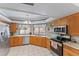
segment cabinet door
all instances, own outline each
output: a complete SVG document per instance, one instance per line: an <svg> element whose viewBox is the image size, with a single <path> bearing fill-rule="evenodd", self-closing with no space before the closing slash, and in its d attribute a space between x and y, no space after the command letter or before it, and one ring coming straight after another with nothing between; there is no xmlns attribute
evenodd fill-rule
<svg viewBox="0 0 79 59"><path fill-rule="evenodd" d="M16 23L11 23L10 26L10 32L16 32Z"/></svg>
<svg viewBox="0 0 79 59"><path fill-rule="evenodd" d="M14 39L14 46L18 46L18 39L19 41L18 37L13 37Z"/></svg>
<svg viewBox="0 0 79 59"><path fill-rule="evenodd" d="M41 43L42 47L45 47L46 49L46 38L45 37L41 37Z"/></svg>
<svg viewBox="0 0 79 59"><path fill-rule="evenodd" d="M63 50L64 57L65 56L79 56L79 50L76 49L66 45L64 45Z"/></svg>
<svg viewBox="0 0 79 59"><path fill-rule="evenodd" d="M50 40L47 38L45 39L46 43L46 46L49 50L50 48Z"/></svg>
<svg viewBox="0 0 79 59"><path fill-rule="evenodd" d="M13 47L14 45L14 41L13 37L10 37L9 39L9 43L10 47Z"/></svg>
<svg viewBox="0 0 79 59"><path fill-rule="evenodd" d="M38 46L41 46L41 37L35 36L34 39L35 44L34 42L34 44Z"/></svg>
<svg viewBox="0 0 79 59"><path fill-rule="evenodd" d="M74 30L73 31L73 35L79 35L79 13L75 15L73 15L74 19L72 21L72 25Z"/></svg>
<svg viewBox="0 0 79 59"><path fill-rule="evenodd" d="M45 37L41 37L40 41L41 39L40 43L41 41L41 46L46 48L50 48L50 43L49 39Z"/></svg>
<svg viewBox="0 0 79 59"><path fill-rule="evenodd" d="M30 36L30 39L29 37L30 44L36 45L34 44L36 44L36 40L35 36Z"/></svg>
<svg viewBox="0 0 79 59"><path fill-rule="evenodd" d="M18 37L19 41L18 39L18 45L22 45L23 43L23 37Z"/></svg>
<svg viewBox="0 0 79 59"><path fill-rule="evenodd" d="M75 15L77 14L73 15L72 15L67 18L68 28L68 33L71 35L79 35L79 14Z"/></svg>
<svg viewBox="0 0 79 59"><path fill-rule="evenodd" d="M66 18L65 17L60 19L59 20L59 25L62 26L66 25Z"/></svg>
<svg viewBox="0 0 79 59"><path fill-rule="evenodd" d="M38 46L40 46L40 37L35 36L35 44Z"/></svg>

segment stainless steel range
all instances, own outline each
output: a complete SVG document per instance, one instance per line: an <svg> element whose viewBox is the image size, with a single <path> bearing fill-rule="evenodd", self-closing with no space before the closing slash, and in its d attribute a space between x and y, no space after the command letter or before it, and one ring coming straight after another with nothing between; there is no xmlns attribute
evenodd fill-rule
<svg viewBox="0 0 79 59"><path fill-rule="evenodd" d="M57 54L57 55L62 56L63 56L63 43L66 42L70 41L70 37L62 36L57 36L57 38L51 38L51 50Z"/></svg>

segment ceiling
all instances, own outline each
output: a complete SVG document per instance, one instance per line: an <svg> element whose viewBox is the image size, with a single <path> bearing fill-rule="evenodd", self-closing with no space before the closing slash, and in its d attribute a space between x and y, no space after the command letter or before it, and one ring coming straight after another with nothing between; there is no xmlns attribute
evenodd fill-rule
<svg viewBox="0 0 79 59"><path fill-rule="evenodd" d="M16 10L18 11L14 10L1 8L0 11L1 14L10 19L13 21L21 21L19 22L31 21L31 22L44 20L48 19L48 17L47 16L37 15L39 14L34 14L26 12L20 11Z"/></svg>
<svg viewBox="0 0 79 59"><path fill-rule="evenodd" d="M25 4L19 3L2 3L1 5L0 3L0 8L1 12L0 13L1 13L5 16L12 20L13 21L18 21L23 22L28 21L35 22L39 23L37 22L45 22L45 20L50 20L49 18L51 17L52 19L51 20L58 18L68 15L72 14L76 12L79 12L79 6L78 8L79 4L65 3L34 3L33 6Z"/></svg>

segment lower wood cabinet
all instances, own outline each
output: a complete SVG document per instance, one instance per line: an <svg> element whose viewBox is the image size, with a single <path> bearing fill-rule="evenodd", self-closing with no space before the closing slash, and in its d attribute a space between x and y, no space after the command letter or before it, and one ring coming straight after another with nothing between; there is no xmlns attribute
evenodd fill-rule
<svg viewBox="0 0 79 59"><path fill-rule="evenodd" d="M23 44L23 37L10 37L9 42L10 47L17 46L19 46Z"/></svg>
<svg viewBox="0 0 79 59"><path fill-rule="evenodd" d="M76 49L66 45L64 45L63 50L63 55L66 56L79 56L79 50Z"/></svg>
<svg viewBox="0 0 79 59"><path fill-rule="evenodd" d="M35 36L29 36L29 43L33 45L44 47L49 49L50 47L50 43L49 39L45 37ZM25 39L24 41L24 37L20 36L11 36L9 40L10 47L19 46L25 44L27 43L24 43Z"/></svg>
<svg viewBox="0 0 79 59"><path fill-rule="evenodd" d="M46 39L46 46L49 50L50 48L50 41L47 37Z"/></svg>
<svg viewBox="0 0 79 59"><path fill-rule="evenodd" d="M49 39L45 37L35 36L30 36L30 39L29 37L30 44L39 46L47 48L50 48L50 43Z"/></svg>
<svg viewBox="0 0 79 59"><path fill-rule="evenodd" d="M32 36L30 36L29 39L29 43L34 45L38 45L36 43L36 37Z"/></svg>

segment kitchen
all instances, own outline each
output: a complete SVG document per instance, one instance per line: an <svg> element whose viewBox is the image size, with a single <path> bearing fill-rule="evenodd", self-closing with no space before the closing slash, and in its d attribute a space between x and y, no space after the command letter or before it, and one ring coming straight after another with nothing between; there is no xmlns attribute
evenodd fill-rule
<svg viewBox="0 0 79 59"><path fill-rule="evenodd" d="M13 3L10 4L6 3L2 3L4 4L0 4L0 29L1 27L0 32L0 37L3 37L1 38L0 39L0 51L3 52L0 55L13 56L79 56L79 38L78 40L79 32L79 27L78 29L79 23L79 8L76 4L68 3L64 4L60 3L61 4L57 3L56 4L52 3L30 3L32 4L26 3L15 3L17 4ZM3 53L4 51L7 53ZM5 42L4 43L4 44L1 43ZM38 7L39 5L39 9ZM69 11L68 9L69 7Z"/></svg>

